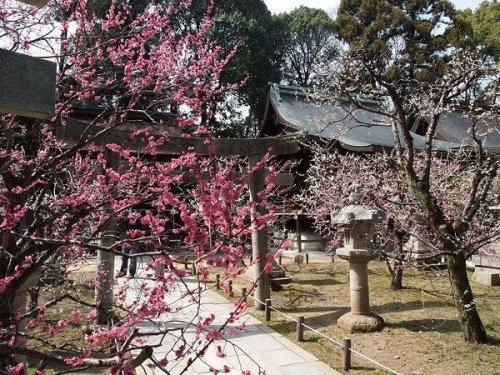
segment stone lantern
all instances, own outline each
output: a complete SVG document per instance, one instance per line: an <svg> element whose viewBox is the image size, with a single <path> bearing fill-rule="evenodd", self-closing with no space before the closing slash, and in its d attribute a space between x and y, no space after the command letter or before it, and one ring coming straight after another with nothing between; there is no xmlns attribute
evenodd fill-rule
<svg viewBox="0 0 500 375"><path fill-rule="evenodd" d="M475 255L472 258L475 265L474 270L473 280L480 284L492 286L500 286L500 241L497 240L490 244L490 250L487 254ZM489 206L490 213L491 211L497 219L500 217L500 205Z"/></svg>
<svg viewBox="0 0 500 375"><path fill-rule="evenodd" d="M349 262L350 286L350 297L351 311L338 319L338 326L351 332L366 332L380 330L383 326L384 322L381 317L369 312L368 262L378 257L372 249L372 241L375 223L384 217L383 212L360 204L361 196L357 191L360 186L354 186L350 197L351 205L344 208L332 219L332 223L342 226L344 231L344 247L337 250L337 256Z"/></svg>

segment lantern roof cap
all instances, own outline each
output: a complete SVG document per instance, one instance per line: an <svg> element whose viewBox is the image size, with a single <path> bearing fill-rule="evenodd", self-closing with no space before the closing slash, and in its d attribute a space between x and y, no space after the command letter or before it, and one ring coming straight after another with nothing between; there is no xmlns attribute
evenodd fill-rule
<svg viewBox="0 0 500 375"><path fill-rule="evenodd" d="M347 225L356 222L377 222L382 220L385 216L383 211L375 209L365 205L360 204L363 195L360 193L361 185L353 185L351 188L352 192L349 197L349 200L353 203L345 207L332 217L332 224L342 224Z"/></svg>

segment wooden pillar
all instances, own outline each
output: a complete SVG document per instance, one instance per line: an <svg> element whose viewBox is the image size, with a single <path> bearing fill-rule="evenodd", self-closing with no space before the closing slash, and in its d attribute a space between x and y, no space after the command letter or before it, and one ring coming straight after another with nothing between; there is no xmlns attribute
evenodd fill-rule
<svg viewBox="0 0 500 375"><path fill-rule="evenodd" d="M259 230L253 230L252 235L252 255L253 259L259 259L254 266L254 282L262 273L262 277L257 282L255 293L255 307L258 309L263 310L265 306L263 304L265 300L270 298L269 274L263 272L266 262L265 256L268 252L267 233L267 226L265 226ZM256 212L264 213L263 208L257 206L260 201L259 195L265 188L265 176L264 169L261 167L249 176L249 184L250 196L256 207L252 211L252 222L254 219ZM261 158L261 155L250 155L248 158L250 168L253 168Z"/></svg>
<svg viewBox="0 0 500 375"><path fill-rule="evenodd" d="M27 278L27 279L20 287L16 289L16 294L13 302L12 307L14 311L18 311L21 315L27 312L27 304L28 290L33 287L37 285L38 281L40 280L41 274L40 270L37 270ZM28 320L24 319L19 321L16 328L18 331L23 333L27 332L26 327L27 321ZM23 336L16 336L16 345L24 347L26 340ZM25 355L16 354L15 357L18 363L28 361Z"/></svg>
<svg viewBox="0 0 500 375"><path fill-rule="evenodd" d="M297 248L299 253L302 253L302 247L301 228L300 217L297 213L296 218L296 238Z"/></svg>
<svg viewBox="0 0 500 375"><path fill-rule="evenodd" d="M343 349L343 368L346 372L347 371L351 369L351 339L349 338L345 338L342 343Z"/></svg>
<svg viewBox="0 0 500 375"><path fill-rule="evenodd" d="M303 327L304 321L304 316L299 316L298 318L296 327L297 341L302 342L304 341L304 325Z"/></svg>

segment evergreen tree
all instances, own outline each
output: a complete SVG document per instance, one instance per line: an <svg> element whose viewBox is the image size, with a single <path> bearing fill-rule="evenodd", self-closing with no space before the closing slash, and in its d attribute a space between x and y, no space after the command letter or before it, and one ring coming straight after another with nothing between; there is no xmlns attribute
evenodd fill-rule
<svg viewBox="0 0 500 375"><path fill-rule="evenodd" d="M279 14L275 18L279 37L278 49L282 58L281 67L283 78L287 83L306 87L318 82L321 73L338 51L338 45L336 37L336 23L324 10L301 6L288 13Z"/></svg>

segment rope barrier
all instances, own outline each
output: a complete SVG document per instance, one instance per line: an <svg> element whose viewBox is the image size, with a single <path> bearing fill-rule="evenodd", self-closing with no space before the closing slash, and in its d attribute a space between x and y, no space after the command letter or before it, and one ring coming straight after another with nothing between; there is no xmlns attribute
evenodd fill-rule
<svg viewBox="0 0 500 375"><path fill-rule="evenodd" d="M390 372L396 375L401 375L401 374L390 368L367 356L351 348L350 347L350 351L355 354L373 363Z"/></svg>
<svg viewBox="0 0 500 375"><path fill-rule="evenodd" d="M349 348L349 351L370 362L382 368L383 369L388 371L395 375L402 375L394 370L367 356L356 350ZM302 322L302 326L315 333L337 345L342 347L343 343L332 338L324 334L318 330ZM298 319L294 318L294 317L283 312L277 309L271 305L269 308L274 311L292 321L298 323ZM266 303L259 300L253 296L249 295L253 300L263 305ZM231 289L241 291L243 290L233 285Z"/></svg>
<svg viewBox="0 0 500 375"><path fill-rule="evenodd" d="M308 329L314 332L328 340L340 346L344 345L340 342L326 335L314 328L304 323L303 326Z"/></svg>

